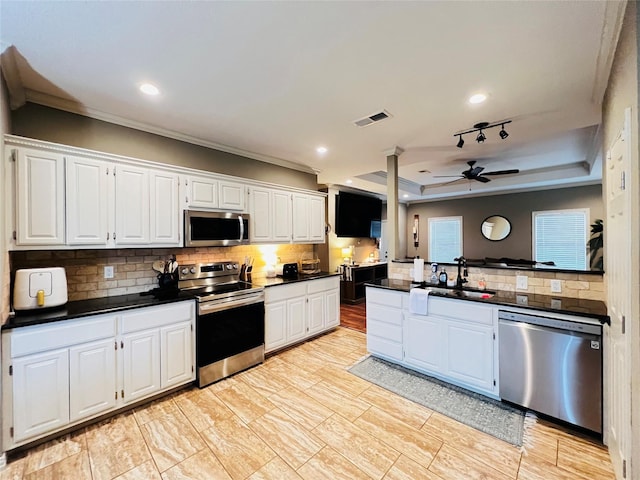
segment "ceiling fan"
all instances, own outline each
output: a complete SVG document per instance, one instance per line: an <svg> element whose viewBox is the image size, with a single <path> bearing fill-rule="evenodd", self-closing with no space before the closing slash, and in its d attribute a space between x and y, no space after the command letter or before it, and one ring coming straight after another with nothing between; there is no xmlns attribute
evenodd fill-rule
<svg viewBox="0 0 640 480"><path fill-rule="evenodd" d="M434 178L447 178L458 177L455 181L462 178L470 180L475 180L484 183L491 181L491 179L485 176L495 176L500 175L515 174L520 173L518 169L503 170L481 173L485 168L480 166L474 167L476 160L471 160L466 163L469 165L469 169L464 171L459 175L453 176L450 175L446 176L434 176Z"/></svg>

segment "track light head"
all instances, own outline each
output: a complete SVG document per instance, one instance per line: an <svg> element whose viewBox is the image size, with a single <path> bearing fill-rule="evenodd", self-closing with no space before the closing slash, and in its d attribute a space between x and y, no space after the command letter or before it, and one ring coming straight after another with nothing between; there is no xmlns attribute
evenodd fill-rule
<svg viewBox="0 0 640 480"><path fill-rule="evenodd" d="M508 132L504 129L504 125L502 125L499 134L500 138L504 140L505 139L509 136Z"/></svg>
<svg viewBox="0 0 640 480"><path fill-rule="evenodd" d="M476 139L477 143L484 143L484 142L486 139L486 137L482 131L481 129Z"/></svg>
<svg viewBox="0 0 640 480"><path fill-rule="evenodd" d="M463 141L462 135L459 135L459 140L456 146L459 148L462 148L464 144L464 139Z"/></svg>

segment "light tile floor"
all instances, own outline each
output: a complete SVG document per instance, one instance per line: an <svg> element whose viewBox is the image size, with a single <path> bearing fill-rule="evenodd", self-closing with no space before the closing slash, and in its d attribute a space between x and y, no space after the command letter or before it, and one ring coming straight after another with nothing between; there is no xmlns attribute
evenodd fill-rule
<svg viewBox="0 0 640 480"><path fill-rule="evenodd" d="M548 422L540 420L526 432L529 445L524 451L395 395L344 371L367 353L364 334L343 327L331 333L268 358L264 364L203 389L191 388L34 448L11 460L0 479L114 479L127 480L230 479L273 480L302 479L468 480L472 479L571 480L614 479L607 450L595 442Z"/></svg>

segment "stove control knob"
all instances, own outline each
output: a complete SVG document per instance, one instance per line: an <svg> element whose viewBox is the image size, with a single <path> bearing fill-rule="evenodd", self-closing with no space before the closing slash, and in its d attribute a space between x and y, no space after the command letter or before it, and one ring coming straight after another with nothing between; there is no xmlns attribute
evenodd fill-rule
<svg viewBox="0 0 640 480"><path fill-rule="evenodd" d="M227 264L226 266L227 270L231 270L233 269L233 265L231 264Z"/></svg>
<svg viewBox="0 0 640 480"><path fill-rule="evenodd" d="M189 273L189 269L185 267L181 269L181 274L185 275Z"/></svg>
<svg viewBox="0 0 640 480"><path fill-rule="evenodd" d="M196 269L195 267L191 267L189 271L190 271L190 273L194 274L196 273Z"/></svg>
<svg viewBox="0 0 640 480"><path fill-rule="evenodd" d="M238 263L235 263L233 266L234 269L238 269L239 267Z"/></svg>

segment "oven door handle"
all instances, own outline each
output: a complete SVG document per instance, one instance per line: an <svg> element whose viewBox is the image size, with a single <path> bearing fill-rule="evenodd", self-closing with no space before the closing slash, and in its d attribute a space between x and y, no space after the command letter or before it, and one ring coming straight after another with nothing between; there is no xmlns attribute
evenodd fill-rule
<svg viewBox="0 0 640 480"><path fill-rule="evenodd" d="M200 315L202 315L241 306L254 304L264 302L264 294L253 295L246 298L235 300L231 300L219 302L208 302L200 303L198 311Z"/></svg>

